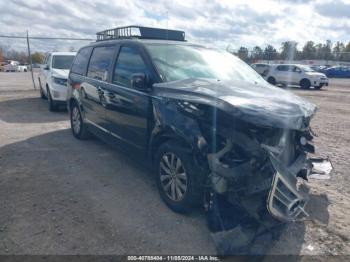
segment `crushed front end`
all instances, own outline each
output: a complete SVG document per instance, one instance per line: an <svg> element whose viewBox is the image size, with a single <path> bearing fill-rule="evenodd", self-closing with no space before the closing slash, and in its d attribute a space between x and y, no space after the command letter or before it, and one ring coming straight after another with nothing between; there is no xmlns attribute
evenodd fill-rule
<svg viewBox="0 0 350 262"><path fill-rule="evenodd" d="M299 220L308 216L305 207L308 201L307 188L304 182L314 167L308 155L314 153L313 134L310 128L310 122L317 109L315 105L285 90L271 86L267 83L253 83L245 81L221 81L193 78L184 80L158 84L153 86L158 96L166 98L166 107L158 108L174 108L171 114L171 129L176 130L191 144L198 166L202 167L205 176L199 180L206 190L204 205L207 211L208 225L220 254L236 254L249 252L246 248L251 246L254 241L265 232L277 232L275 229L286 222ZM324 169L330 167L321 161L318 165ZM176 104L170 103L176 99Z"/></svg>
<svg viewBox="0 0 350 262"><path fill-rule="evenodd" d="M210 171L210 188L206 205L208 213L209 226L213 233L214 240L222 253L238 252L250 245L258 235L270 231L284 222L294 221L308 217L305 206L308 201L307 189L301 181L306 180L312 169L312 162L308 157L308 153L314 153L314 147L312 143L313 136L307 124L303 130L290 130L268 127L257 127L250 124L236 123L240 128L225 127L217 130L217 138L214 144L220 144L207 155Z"/></svg>

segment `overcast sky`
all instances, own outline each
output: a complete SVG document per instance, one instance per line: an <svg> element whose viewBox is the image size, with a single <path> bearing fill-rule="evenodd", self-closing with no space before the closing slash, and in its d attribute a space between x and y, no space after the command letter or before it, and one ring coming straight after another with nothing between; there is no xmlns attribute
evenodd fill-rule
<svg viewBox="0 0 350 262"><path fill-rule="evenodd" d="M128 25L140 25L184 30L189 41L198 42L225 48L230 45L234 48L245 46L252 49L255 45L264 46L271 44L279 48L282 41L295 40L302 46L308 39L317 42L324 42L327 38L334 42L339 41L350 42L350 0L240 0L174 0L170 1L162 0L74 0L69 1L33 0L0 1L0 34L17 35L24 35L27 28L31 36L72 37L95 38L95 32L109 28ZM87 42L45 41L31 40L32 48L39 51L66 50L71 46L78 48ZM14 40L10 41L0 38L0 45L5 45L15 48L25 48L25 40Z"/></svg>

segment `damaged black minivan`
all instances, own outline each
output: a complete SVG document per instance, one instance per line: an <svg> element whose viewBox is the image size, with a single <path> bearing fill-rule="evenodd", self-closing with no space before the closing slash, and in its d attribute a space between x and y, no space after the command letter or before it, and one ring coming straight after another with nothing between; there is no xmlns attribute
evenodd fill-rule
<svg viewBox="0 0 350 262"><path fill-rule="evenodd" d="M267 229L278 221L292 221L307 215L304 209L308 196L299 189L298 178L306 179L313 165L306 154L314 152L313 137L309 124L316 110L314 105L291 93L271 85L245 63L230 53L188 43L182 31L132 26L98 32L96 42L80 49L71 67L68 82L69 87L68 104L73 135L80 140L93 134L109 142L132 147L145 154L154 165L158 187L161 197L170 208L178 212L185 212L197 205L205 206L213 231L229 230L243 221L259 221L254 231Z"/></svg>

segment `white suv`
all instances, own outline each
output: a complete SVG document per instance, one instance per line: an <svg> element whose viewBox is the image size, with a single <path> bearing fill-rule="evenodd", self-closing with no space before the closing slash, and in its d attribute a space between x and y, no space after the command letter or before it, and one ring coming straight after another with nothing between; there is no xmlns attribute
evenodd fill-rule
<svg viewBox="0 0 350 262"><path fill-rule="evenodd" d="M48 54L46 58L43 66L39 75L39 83L41 98L46 99L47 97L49 104L49 111L56 111L60 105L65 105L67 96L67 80L69 72L70 67L76 54L75 52L53 52Z"/></svg>
<svg viewBox="0 0 350 262"><path fill-rule="evenodd" d="M282 64L278 65L271 65L269 70L265 78L268 82L274 85L280 84L285 85L298 85L302 87L300 88L307 89L312 86L316 89L320 89L324 86L328 86L328 79L325 74L317 72L313 70L308 66L295 64Z"/></svg>

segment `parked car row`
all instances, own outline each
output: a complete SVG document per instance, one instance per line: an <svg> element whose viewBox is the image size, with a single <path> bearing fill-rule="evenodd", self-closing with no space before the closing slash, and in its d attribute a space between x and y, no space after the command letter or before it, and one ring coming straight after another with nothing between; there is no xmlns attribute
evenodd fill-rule
<svg viewBox="0 0 350 262"><path fill-rule="evenodd" d="M350 78L350 66L329 66L313 65L311 66L295 64L282 64L280 68L283 68L283 65L288 66L294 66L299 67L302 72L306 70L310 72L314 71L323 74L323 78L333 78L331 77L340 78ZM279 65L259 63L255 63L250 66L261 75L266 78L271 68L275 68ZM287 84L296 84L301 86L301 79L295 75L289 74L290 80ZM312 83L312 78L304 77L310 81L310 85L305 85L307 81L304 79L304 86L313 86L319 89L327 84L323 82L321 87L314 86L318 84L319 83ZM288 72L291 70L287 70L284 67L284 72ZM274 77L273 75L270 79L272 82ZM300 80L297 84L295 80ZM271 83L279 83L277 81ZM287 75L289 73L283 73ZM315 76L315 74L312 75ZM321 79L324 80L326 79Z"/></svg>
<svg viewBox="0 0 350 262"><path fill-rule="evenodd" d="M30 68L29 65L20 64L19 62L15 61L7 61L5 62L1 62L0 65L0 72L25 72L29 71Z"/></svg>

